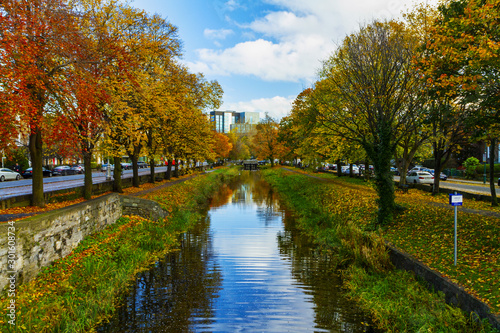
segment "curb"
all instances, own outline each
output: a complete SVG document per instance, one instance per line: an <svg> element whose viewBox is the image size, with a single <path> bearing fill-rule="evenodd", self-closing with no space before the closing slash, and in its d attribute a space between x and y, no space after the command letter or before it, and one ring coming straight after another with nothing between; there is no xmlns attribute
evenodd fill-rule
<svg viewBox="0 0 500 333"><path fill-rule="evenodd" d="M481 319L487 319L493 327L500 331L500 316L492 313L490 307L486 304L467 292L464 288L456 284L449 279L443 276L439 273L431 269L412 256L394 247L388 243L386 243L389 253L391 261L397 269L405 270L411 272L428 283L429 288L434 291L443 292L445 296L446 303L453 305L462 309L463 311L474 314Z"/></svg>

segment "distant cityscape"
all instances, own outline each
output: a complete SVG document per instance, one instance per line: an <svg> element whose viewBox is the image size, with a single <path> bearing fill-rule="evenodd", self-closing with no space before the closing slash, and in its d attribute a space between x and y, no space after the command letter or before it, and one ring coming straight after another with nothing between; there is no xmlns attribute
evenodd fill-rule
<svg viewBox="0 0 500 333"><path fill-rule="evenodd" d="M260 112L240 112L228 110L229 111L210 111L210 121L217 132L222 133L228 133L232 131L239 133L247 133L251 131L259 123L260 119Z"/></svg>

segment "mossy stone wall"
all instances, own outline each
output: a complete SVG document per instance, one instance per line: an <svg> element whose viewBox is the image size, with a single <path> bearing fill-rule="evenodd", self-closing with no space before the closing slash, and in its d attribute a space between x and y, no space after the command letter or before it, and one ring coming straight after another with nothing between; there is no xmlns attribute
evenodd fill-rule
<svg viewBox="0 0 500 333"><path fill-rule="evenodd" d="M24 283L34 278L41 268L49 265L54 261L67 255L73 250L84 237L102 229L111 224L115 223L118 218L122 216L122 206L118 194L110 194L98 198L42 214L17 222L0 224L0 291L9 283L8 278L14 273L16 277L16 285ZM13 267L8 265L9 251L9 230L12 238L12 226L15 230L15 261Z"/></svg>

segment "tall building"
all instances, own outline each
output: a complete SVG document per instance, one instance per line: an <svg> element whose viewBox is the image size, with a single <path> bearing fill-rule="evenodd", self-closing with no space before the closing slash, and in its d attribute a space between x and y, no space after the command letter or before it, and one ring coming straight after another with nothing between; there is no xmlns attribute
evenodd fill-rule
<svg viewBox="0 0 500 333"><path fill-rule="evenodd" d="M212 123L215 130L220 133L228 133L232 130L235 130L241 133L245 133L249 131L253 128L258 124L260 120L260 116L259 112L247 112L225 111L210 111L210 120Z"/></svg>

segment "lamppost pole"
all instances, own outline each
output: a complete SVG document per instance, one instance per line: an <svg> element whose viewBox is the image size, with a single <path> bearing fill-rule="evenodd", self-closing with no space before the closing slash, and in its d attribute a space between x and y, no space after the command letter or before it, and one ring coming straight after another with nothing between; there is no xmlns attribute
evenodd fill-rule
<svg viewBox="0 0 500 333"><path fill-rule="evenodd" d="M487 157L486 150L487 148L485 144L485 152L483 156L484 171L483 176L483 184L486 184L486 165Z"/></svg>

